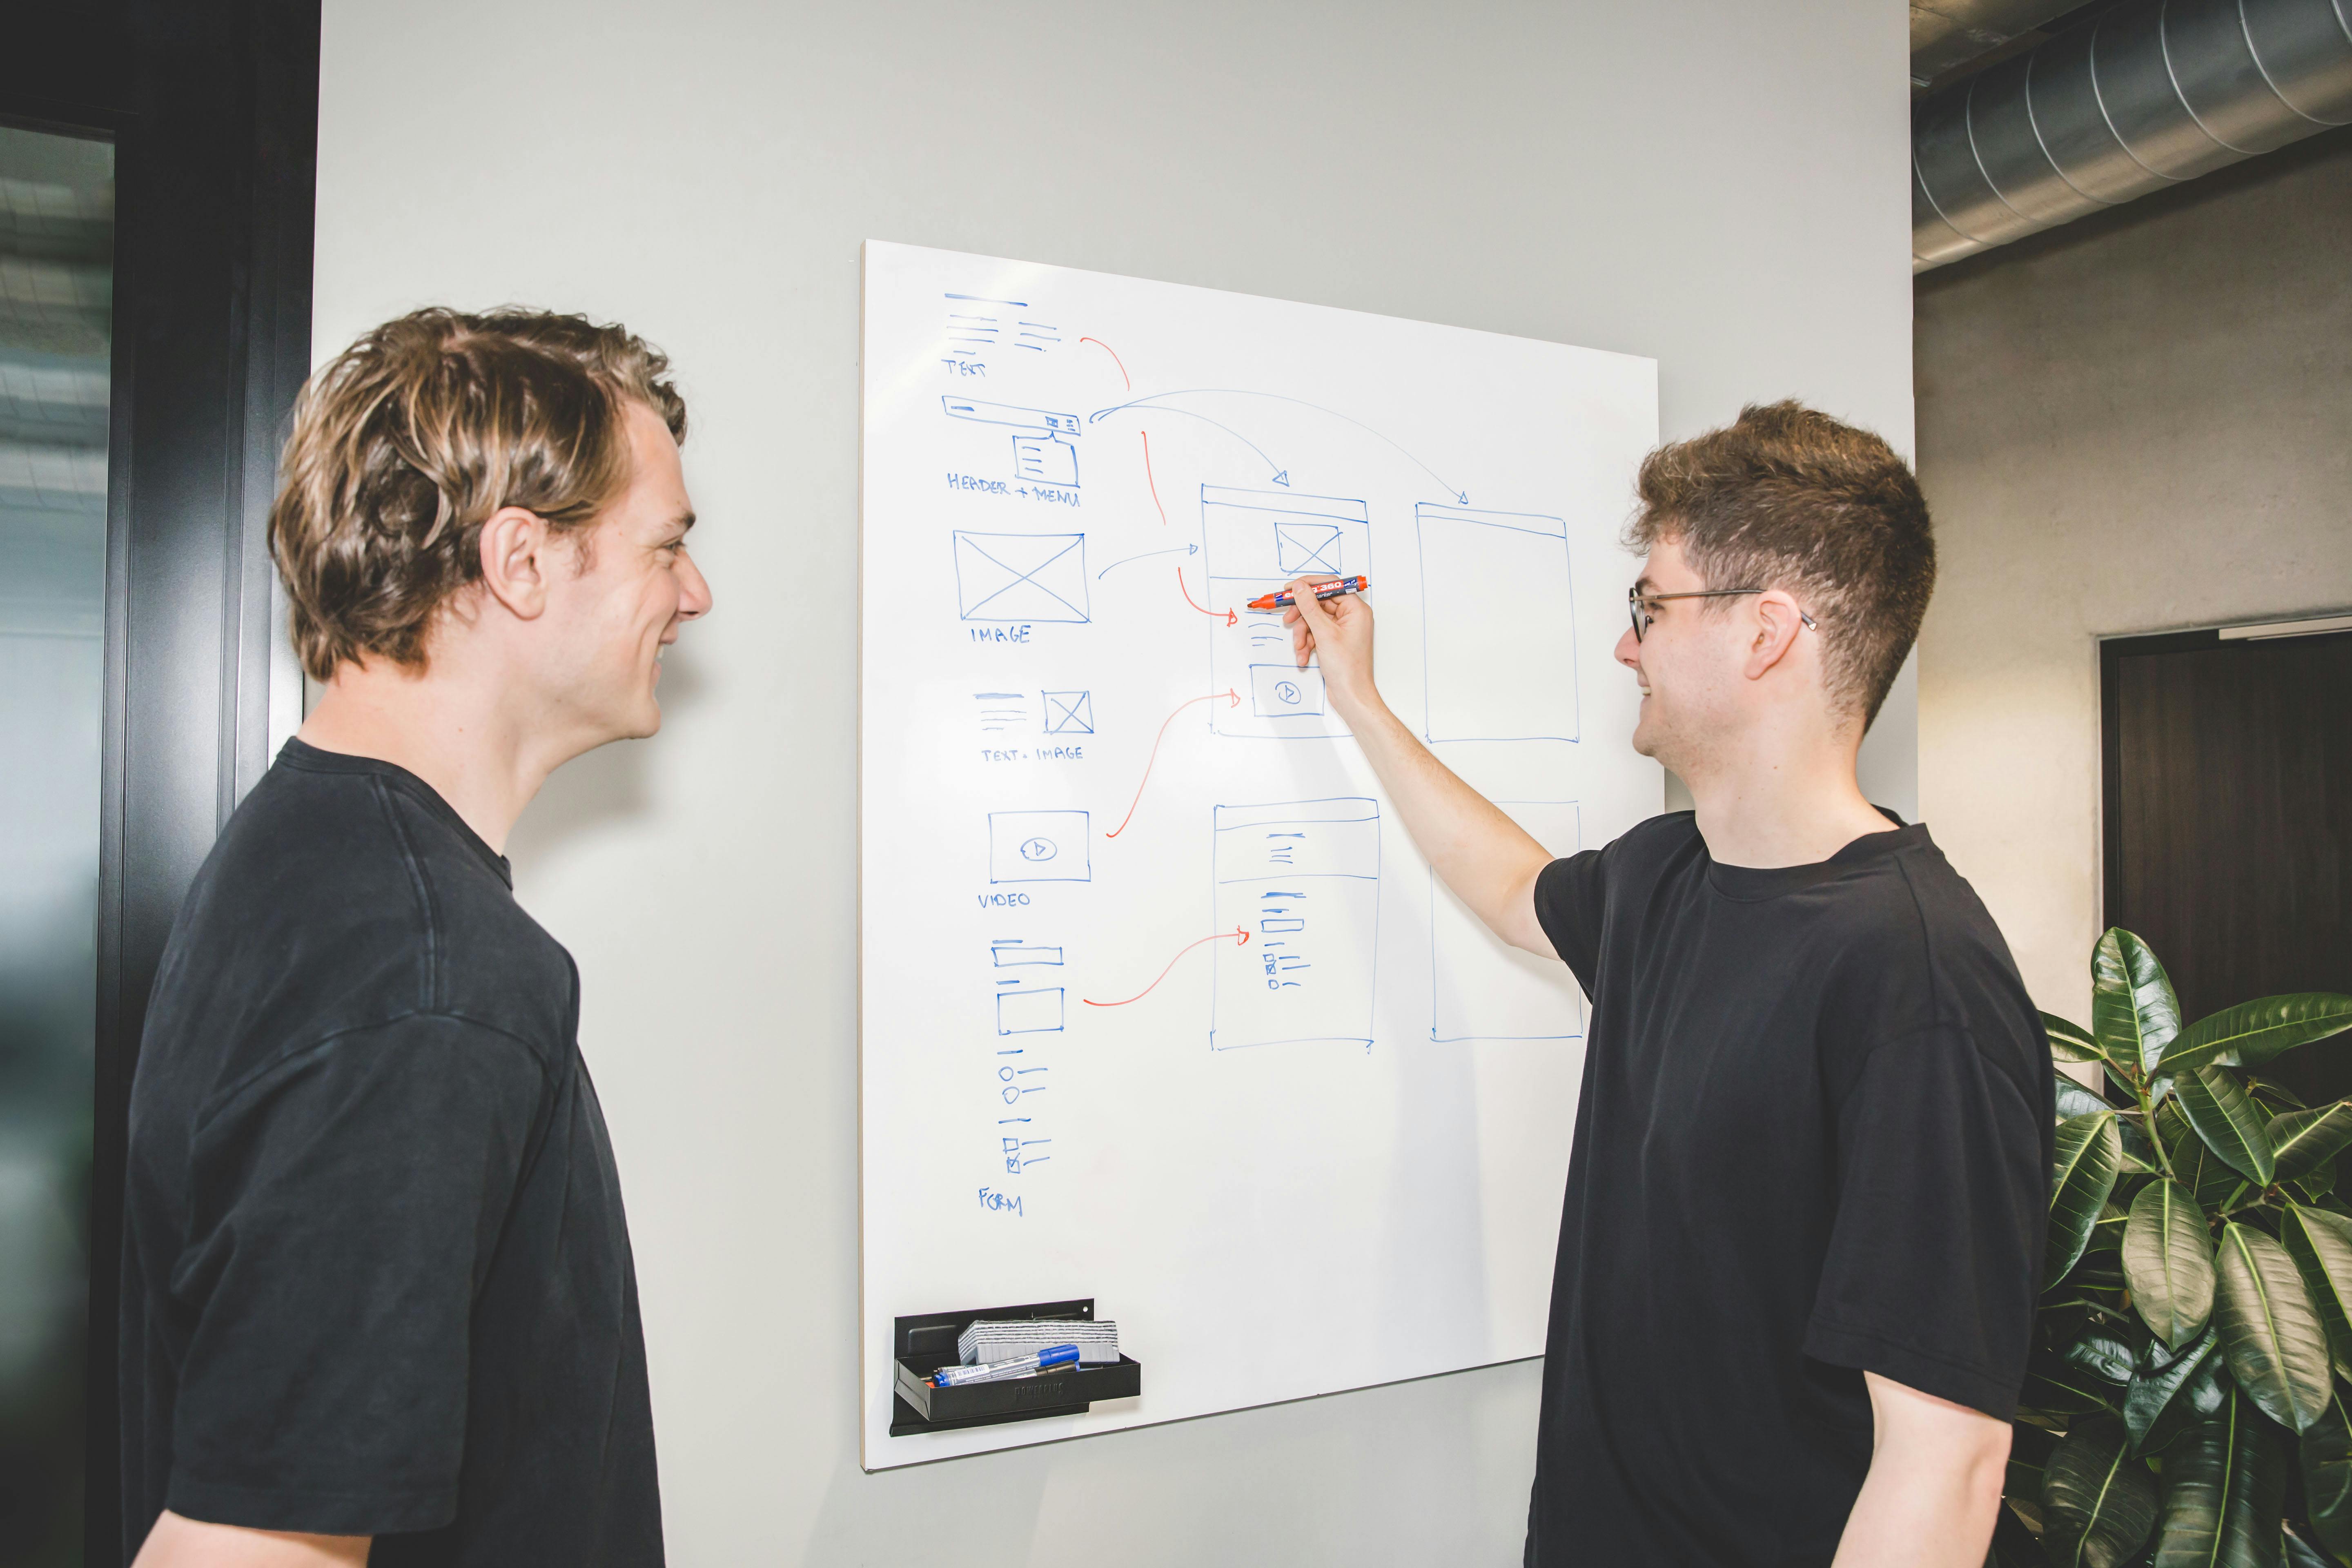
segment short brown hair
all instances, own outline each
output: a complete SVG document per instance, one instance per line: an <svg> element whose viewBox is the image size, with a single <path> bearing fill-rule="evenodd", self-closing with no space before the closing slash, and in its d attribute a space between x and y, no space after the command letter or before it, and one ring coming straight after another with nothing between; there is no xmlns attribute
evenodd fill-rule
<svg viewBox="0 0 2352 1568"><path fill-rule="evenodd" d="M454 594L480 578L479 528L503 506L526 508L561 531L588 525L627 485L632 470L625 407L634 401L652 408L682 443L687 416L663 354L618 325L511 307L475 315L425 308L374 328L309 379L299 399L269 521L269 549L289 594L291 635L305 670L323 682L339 664L371 655L421 668L434 616Z"/></svg>
<svg viewBox="0 0 2352 1568"><path fill-rule="evenodd" d="M1824 678L1833 704L1872 722L1916 637L1935 584L1936 558L1928 510L1913 472L1881 437L1791 401L1746 406L1734 425L1653 450L1642 465L1638 481L1640 507L1626 533L1628 546L1645 552L1660 542L1674 541L1708 587L1780 587L1796 595L1822 637ZM1730 601L1694 601L1719 610Z"/></svg>

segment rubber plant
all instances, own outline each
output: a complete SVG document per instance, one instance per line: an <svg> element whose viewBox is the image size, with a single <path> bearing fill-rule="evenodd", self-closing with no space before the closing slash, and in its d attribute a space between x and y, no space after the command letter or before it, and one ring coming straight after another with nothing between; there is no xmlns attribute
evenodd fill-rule
<svg viewBox="0 0 2352 1568"><path fill-rule="evenodd" d="M2091 1026L2043 1015L2053 1058L2102 1069L2104 1096L2060 1073L2053 1190L2036 1337L1989 1568L2062 1564L2069 1568L2245 1568L2352 1563L2352 1210L2334 1191L2337 1154L2352 1148L2352 1100L2308 1107L2261 1070L2285 1052L2352 1028L2352 995L2323 993L2263 997L2184 1026L2172 985L2156 954L2131 931L2108 930L2094 948Z"/></svg>

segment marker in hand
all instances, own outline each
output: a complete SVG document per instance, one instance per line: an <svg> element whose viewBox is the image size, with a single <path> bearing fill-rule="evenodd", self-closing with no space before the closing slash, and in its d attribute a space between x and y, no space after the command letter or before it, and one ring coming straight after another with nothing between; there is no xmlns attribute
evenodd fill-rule
<svg viewBox="0 0 2352 1568"><path fill-rule="evenodd" d="M1076 1365L1080 1354L1075 1343L1048 1347L1023 1357L973 1365L951 1365L940 1368L929 1378L933 1385L940 1388L1020 1377Z"/></svg>
<svg viewBox="0 0 2352 1568"><path fill-rule="evenodd" d="M1357 575L1317 585L1314 596L1319 601L1348 594L1360 594L1369 588L1369 575ZM1252 611L1265 612L1290 607L1295 602L1293 594L1286 588L1248 602L1246 608Z"/></svg>

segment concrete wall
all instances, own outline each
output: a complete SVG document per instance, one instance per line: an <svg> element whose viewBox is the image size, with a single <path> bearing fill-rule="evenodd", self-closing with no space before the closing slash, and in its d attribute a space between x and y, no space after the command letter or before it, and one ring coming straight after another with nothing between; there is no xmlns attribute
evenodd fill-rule
<svg viewBox="0 0 2352 1568"><path fill-rule="evenodd" d="M1939 841L1988 901L2042 1006L2086 1020L2089 949L2102 928L2098 637L2347 609L2352 600L2352 132L2339 130L2147 200L1923 276L1917 293L1918 468L1937 518L1943 573L1921 641L1919 719L1922 807Z"/></svg>
<svg viewBox="0 0 2352 1568"><path fill-rule="evenodd" d="M1532 1461L1537 1368L1529 1363L868 1477L856 1465L856 580L859 242L874 237L1201 284L1657 356L1669 435L1727 420L1742 401L1795 395L1874 426L1908 450L1911 419L1904 20L1874 0L1738 6L1710 0L1519 4L782 5L601 0L329 0L324 24L316 330L322 356L385 315L424 301L541 303L623 319L675 353L694 413L686 462L719 609L669 658L663 736L591 756L557 777L512 846L524 900L577 953L585 981L583 1035L621 1157L643 1285L672 1560L681 1564L1516 1564ZM1912 760L1896 743L1880 797L1907 806Z"/></svg>

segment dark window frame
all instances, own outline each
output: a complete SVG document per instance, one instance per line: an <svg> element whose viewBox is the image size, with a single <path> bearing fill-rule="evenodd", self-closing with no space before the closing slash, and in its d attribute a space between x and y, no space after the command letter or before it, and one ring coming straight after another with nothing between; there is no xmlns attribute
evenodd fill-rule
<svg viewBox="0 0 2352 1568"><path fill-rule="evenodd" d="M227 815L268 767L273 664L283 669L265 529L279 439L309 364L320 30L319 0L53 0L11 19L9 50L0 61L0 123L114 142L117 199L109 466L89 1317L87 1364L87 1563L123 1562L117 1366L119 1279L129 1094L149 993L178 904Z"/></svg>

